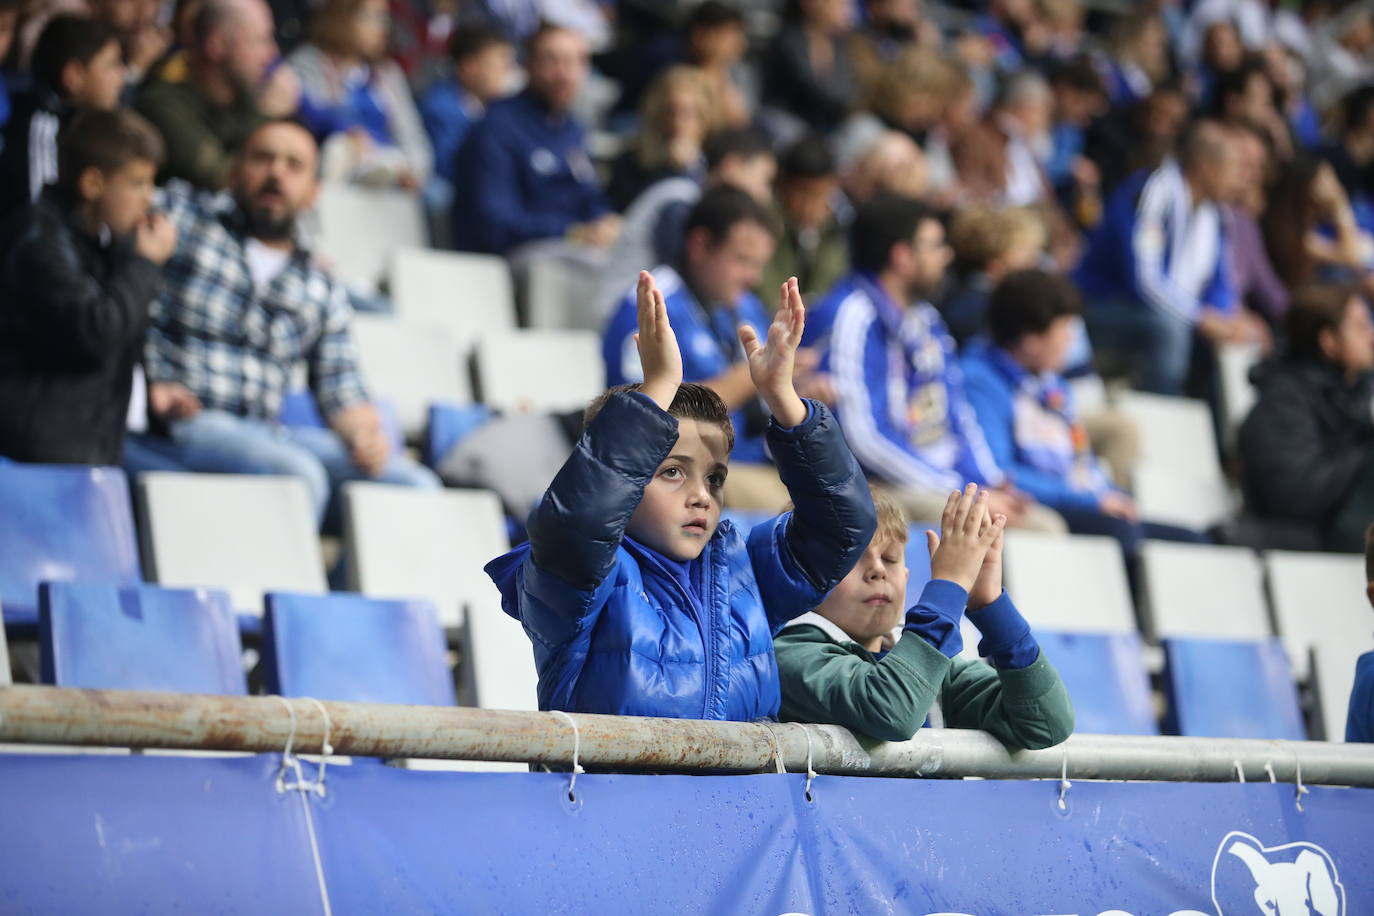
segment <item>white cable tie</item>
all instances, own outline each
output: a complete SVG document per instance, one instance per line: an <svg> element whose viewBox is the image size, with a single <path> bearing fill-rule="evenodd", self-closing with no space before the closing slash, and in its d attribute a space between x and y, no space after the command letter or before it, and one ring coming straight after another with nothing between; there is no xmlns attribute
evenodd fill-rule
<svg viewBox="0 0 1374 916"><path fill-rule="evenodd" d="M792 723L801 729L805 738L807 751L806 762L806 777L804 785L804 796L807 802L813 802L812 783L818 774L813 767L813 749L810 731L803 723Z"/></svg>
<svg viewBox="0 0 1374 916"><path fill-rule="evenodd" d="M568 787L568 798L570 802L576 802L575 787L577 776L585 771L579 762L580 752L580 733L577 723L570 714L560 710L550 711L566 720L573 729L574 745L572 760L572 770Z"/></svg>
<svg viewBox="0 0 1374 916"><path fill-rule="evenodd" d="M1269 777L1271 783L1276 785L1278 781L1271 761L1266 761L1264 768Z"/></svg>
<svg viewBox="0 0 1374 916"><path fill-rule="evenodd" d="M1304 808L1302 800L1303 796L1310 793L1310 790L1303 784L1301 766L1301 756L1295 751L1296 780L1295 805L1299 812L1304 812Z"/></svg>
<svg viewBox="0 0 1374 916"><path fill-rule="evenodd" d="M323 721L323 730L320 762L318 768L318 778L311 787L319 797L326 796L326 769L328 758L333 755L334 749L330 742L331 726L331 721L326 708L319 700L312 697L304 698L314 704L319 711Z"/></svg>
<svg viewBox="0 0 1374 916"><path fill-rule="evenodd" d="M1072 784L1067 777L1067 749L1062 751L1061 766L1061 779L1059 784L1058 805L1061 811L1067 811L1066 795Z"/></svg>
<svg viewBox="0 0 1374 916"><path fill-rule="evenodd" d="M1243 785L1246 781L1245 776L1241 762L1238 759L1233 761L1234 766L1238 777L1238 781Z"/></svg>

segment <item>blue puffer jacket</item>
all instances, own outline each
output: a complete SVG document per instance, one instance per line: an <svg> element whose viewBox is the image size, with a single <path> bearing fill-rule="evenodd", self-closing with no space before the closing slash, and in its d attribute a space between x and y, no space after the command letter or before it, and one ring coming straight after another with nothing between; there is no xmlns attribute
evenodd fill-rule
<svg viewBox="0 0 1374 916"><path fill-rule="evenodd" d="M815 607L864 552L876 526L868 487L832 416L821 404L810 403L807 422L788 431L771 422L767 442L797 508L743 535L732 523L723 521L689 571L701 601L691 597L656 558L622 536L645 488L677 439L677 420L642 396L624 393L613 396L590 426L530 518L530 542L486 565L501 592L505 611L520 620L534 645L541 708L597 713L745 721L777 715L781 697L771 638L787 621Z"/></svg>

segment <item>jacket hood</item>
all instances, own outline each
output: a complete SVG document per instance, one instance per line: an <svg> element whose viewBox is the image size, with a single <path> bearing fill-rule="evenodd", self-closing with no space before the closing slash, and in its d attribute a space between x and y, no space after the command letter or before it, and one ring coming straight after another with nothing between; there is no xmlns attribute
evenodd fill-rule
<svg viewBox="0 0 1374 916"><path fill-rule="evenodd" d="M1298 360L1282 357L1268 359L1255 365L1249 372L1249 381L1258 389L1262 389L1268 384L1280 378L1298 378L1313 385L1325 385L1344 390L1354 390L1370 384L1370 375L1360 375L1353 383L1348 381L1341 370L1334 365L1308 360Z"/></svg>
<svg viewBox="0 0 1374 916"><path fill-rule="evenodd" d="M520 620L518 597L518 574L531 548L528 542L487 563L484 570L500 591L502 610L516 620Z"/></svg>

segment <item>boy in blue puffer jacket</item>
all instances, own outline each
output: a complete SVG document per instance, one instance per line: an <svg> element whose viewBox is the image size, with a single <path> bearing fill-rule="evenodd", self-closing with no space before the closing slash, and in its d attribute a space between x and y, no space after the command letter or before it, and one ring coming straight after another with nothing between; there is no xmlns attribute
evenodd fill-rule
<svg viewBox="0 0 1374 916"><path fill-rule="evenodd" d="M794 277L782 287L782 302L764 344L747 324L739 332L755 386L773 414L767 434L768 445L796 508L744 534L728 521L720 522L720 498L734 436L730 417L719 397L705 386L682 384L682 360L662 296L648 272L641 272L637 292L638 344L645 381L614 389L591 406L582 438L530 518L530 541L485 567L501 592L505 611L521 621L534 646L541 710L747 721L777 715L781 696L771 638L788 620L813 608L848 573L872 537L877 522L867 485L830 412L822 404L798 398L791 378L806 315Z"/></svg>

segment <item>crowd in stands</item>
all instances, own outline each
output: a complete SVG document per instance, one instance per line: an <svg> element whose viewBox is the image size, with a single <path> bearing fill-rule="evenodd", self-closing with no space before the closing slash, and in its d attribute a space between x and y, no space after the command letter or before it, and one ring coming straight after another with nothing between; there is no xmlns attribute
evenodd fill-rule
<svg viewBox="0 0 1374 916"><path fill-rule="evenodd" d="M537 645L543 701L565 708L645 712L664 707L598 699L627 679L735 719L777 712L771 645L776 600L817 611L781 636L782 708L815 719L827 701L864 710L856 728L894 734L933 697L882 712L862 700L894 665L913 666L949 697L982 694L987 674L951 667L963 608L985 634L1001 689L1040 696L1041 742L1061 739L1067 706L995 574L1002 527L1115 536L1130 562L1146 538L1361 551L1374 504L1374 8L1335 0L1149 0L1110 10L1082 0L792 0L663 4L628 0L0 0L0 459L299 476L308 486L321 527L336 528L339 484L368 479L425 489L442 483L395 439L377 399L387 380L364 378L350 332L356 309L387 310L386 296L350 288L315 250L321 187L350 184L408 194L428 213L434 246L505 257L519 286L538 258L563 261L594 289L607 386L643 385L612 394L528 526L532 544L492 572ZM1244 509L1237 523L1201 531L1145 516L1131 492L1135 429L1109 399L1078 401L1103 388L1204 399ZM725 535L721 572L754 583L710 613L735 614L741 638L709 676L756 687L723 694L690 665L683 685L656 684L631 639L669 593L710 605L697 571L722 506L793 514L775 535ZM944 545L931 552L962 594L927 595L891 649L857 622L863 581L900 577L904 519L942 522ZM704 490L713 509L664 540L632 510L659 485L671 418L696 423L680 484L734 459ZM1223 417L1221 356L1247 353L1257 402L1237 432ZM283 402L303 378L326 424L316 429L280 423ZM579 684L564 668L589 652L604 667ZM977 703L948 717L988 721ZM646 358L646 327L667 338Z"/></svg>

